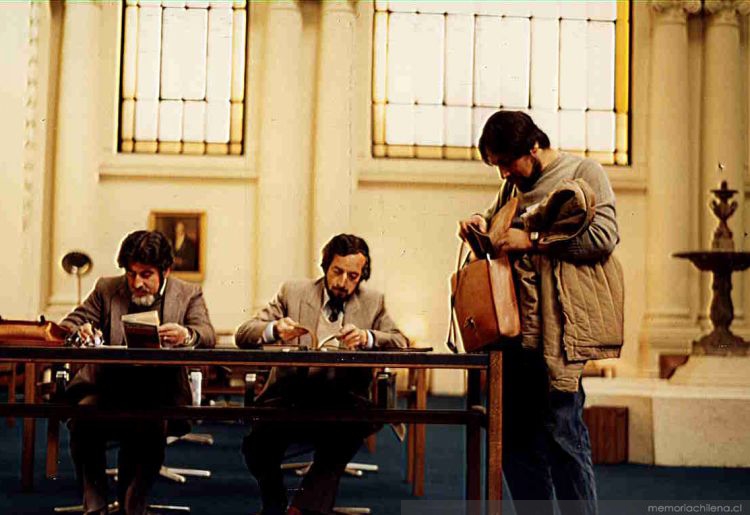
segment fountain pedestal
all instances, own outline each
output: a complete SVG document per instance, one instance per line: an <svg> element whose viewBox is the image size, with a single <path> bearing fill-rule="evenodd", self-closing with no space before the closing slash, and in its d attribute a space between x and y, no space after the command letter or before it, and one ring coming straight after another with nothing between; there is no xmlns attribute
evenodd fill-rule
<svg viewBox="0 0 750 515"><path fill-rule="evenodd" d="M713 276L712 287L712 298L710 308L710 319L713 326L713 330L692 343L692 353L697 355L744 356L748 354L749 343L731 332L730 326L734 316L733 305L731 297L732 283L732 273L736 271L743 271L750 267L750 252L739 252L731 250L713 250L709 251L695 251L675 253L673 257L691 260L693 264L702 271L712 272Z"/></svg>
<svg viewBox="0 0 750 515"><path fill-rule="evenodd" d="M690 260L701 271L713 272L712 297L710 308L710 319L714 329L710 333L693 342L691 353L701 355L730 356L747 356L750 344L731 332L730 326L734 316L733 305L731 297L732 283L732 272L743 271L750 266L750 252L735 251L733 237L727 221L737 209L737 201L730 201L737 191L727 188L727 181L722 181L720 187L711 191L717 199L711 201L710 208L720 222L714 232L710 251L693 251L674 253L673 257Z"/></svg>

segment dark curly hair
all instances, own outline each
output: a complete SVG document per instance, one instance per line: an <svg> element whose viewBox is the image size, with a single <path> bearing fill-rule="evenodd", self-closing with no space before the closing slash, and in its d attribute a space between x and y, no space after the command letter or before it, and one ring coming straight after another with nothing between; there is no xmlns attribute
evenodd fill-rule
<svg viewBox="0 0 750 515"><path fill-rule="evenodd" d="M156 267L162 273L171 268L174 261L172 245L166 236L158 231L152 231L141 230L130 233L126 236L121 244L117 259L118 266L127 270L132 263L139 263Z"/></svg>
<svg viewBox="0 0 750 515"><path fill-rule="evenodd" d="M528 154L537 143L542 150L550 147L549 137L535 124L530 116L520 111L497 111L486 122L481 136L478 143L478 147L482 158L485 163L489 164L488 152L512 159L516 159Z"/></svg>
<svg viewBox="0 0 750 515"><path fill-rule="evenodd" d="M333 237L324 247L322 251L322 256L321 267L324 273L326 273L335 255L344 256L361 253L366 259L361 276L361 281L365 281L369 279L371 271L371 260L369 252L369 248L365 240L357 236L349 234L340 234Z"/></svg>

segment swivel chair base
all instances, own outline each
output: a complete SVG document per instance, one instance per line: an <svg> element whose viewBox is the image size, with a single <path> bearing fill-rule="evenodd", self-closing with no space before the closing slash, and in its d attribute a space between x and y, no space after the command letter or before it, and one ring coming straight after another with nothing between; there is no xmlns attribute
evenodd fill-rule
<svg viewBox="0 0 750 515"><path fill-rule="evenodd" d="M156 504L152 504L148 506L149 510L155 513L191 513L190 507ZM62 514L69 513L84 513L83 505L75 505L77 506L61 507L55 507L53 512ZM115 502L108 504L108 511L113 512L119 510L119 504L116 500Z"/></svg>
<svg viewBox="0 0 750 515"><path fill-rule="evenodd" d="M364 472L378 472L378 465L374 464L367 464L351 462L347 464L344 472L352 476L358 477L362 477ZM282 470L294 470L295 474L299 476L304 476L309 470L312 464L311 460L304 462L296 462L284 463L280 466Z"/></svg>
<svg viewBox="0 0 750 515"><path fill-rule="evenodd" d="M364 472L378 472L378 465L374 464L368 464L349 462L344 471L348 474L357 477L362 477ZM306 462L299 462L281 463L281 470L293 470L297 476L304 476L309 470L312 464L311 460ZM333 507L333 513L343 515L366 515L371 513L371 509L366 507Z"/></svg>

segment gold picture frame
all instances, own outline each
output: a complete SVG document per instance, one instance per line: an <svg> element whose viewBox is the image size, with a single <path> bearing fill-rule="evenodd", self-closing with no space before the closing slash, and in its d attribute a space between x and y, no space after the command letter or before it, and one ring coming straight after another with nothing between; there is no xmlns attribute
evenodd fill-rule
<svg viewBox="0 0 750 515"><path fill-rule="evenodd" d="M175 261L172 268L172 273L177 277L190 281L199 282L203 281L205 275L207 242L206 235L206 211L180 211L160 210L150 212L148 220L148 230L157 230L163 233L172 244L175 257Z"/></svg>

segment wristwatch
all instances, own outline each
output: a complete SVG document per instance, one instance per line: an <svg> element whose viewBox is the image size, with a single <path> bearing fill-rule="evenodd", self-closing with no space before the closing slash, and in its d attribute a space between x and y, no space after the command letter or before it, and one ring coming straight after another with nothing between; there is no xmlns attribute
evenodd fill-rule
<svg viewBox="0 0 750 515"><path fill-rule="evenodd" d="M540 235L538 231L533 231L529 233L529 238L531 242L534 249L537 249L539 241Z"/></svg>

